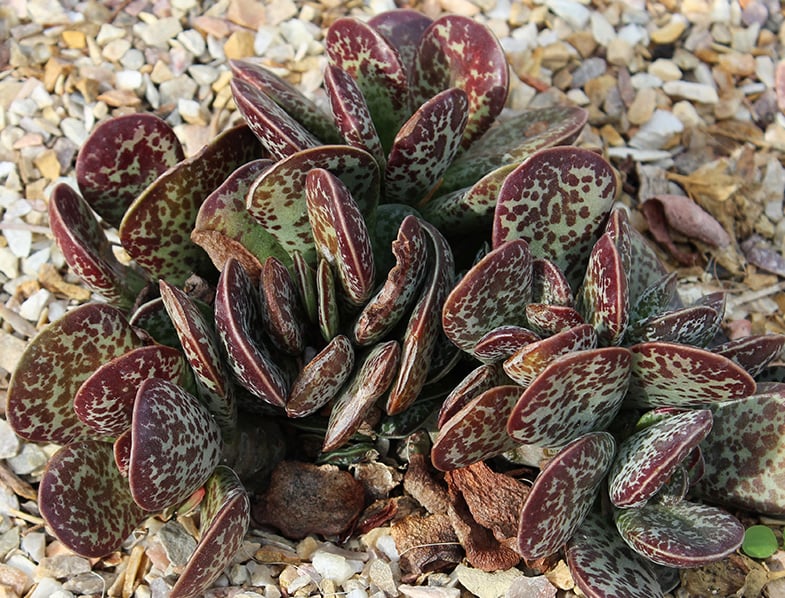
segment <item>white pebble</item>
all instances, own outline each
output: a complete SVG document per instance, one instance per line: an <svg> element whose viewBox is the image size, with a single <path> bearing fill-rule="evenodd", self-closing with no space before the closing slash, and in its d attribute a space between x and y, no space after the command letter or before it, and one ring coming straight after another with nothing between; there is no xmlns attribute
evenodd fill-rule
<svg viewBox="0 0 785 598"><path fill-rule="evenodd" d="M49 578L44 578L39 580L35 589L29 594L29 598L73 598L73 594L62 589L62 584L56 580Z"/></svg>
<svg viewBox="0 0 785 598"><path fill-rule="evenodd" d="M0 418L0 458L5 459L15 456L19 452L20 442L10 425L5 419Z"/></svg>
<svg viewBox="0 0 785 598"><path fill-rule="evenodd" d="M48 460L47 456L40 447L31 443L23 445L21 451L15 456L7 459L7 463L16 474L21 475L29 474L42 469L46 464Z"/></svg>
<svg viewBox="0 0 785 598"><path fill-rule="evenodd" d="M630 81L633 88L639 90L649 88L653 88L657 89L661 87L662 83L661 79L653 74L640 72L642 73L637 73L631 76Z"/></svg>
<svg viewBox="0 0 785 598"><path fill-rule="evenodd" d="M546 6L555 14L563 19L575 30L579 30L585 28L589 21L591 13L588 8L573 0L546 0Z"/></svg>
<svg viewBox="0 0 785 598"><path fill-rule="evenodd" d="M338 555L323 551L316 551L312 558L312 563L317 572L324 578L329 579L340 585L351 577L355 572L351 566L343 556Z"/></svg>
<svg viewBox="0 0 785 598"><path fill-rule="evenodd" d="M34 252L29 256L22 259L22 273L34 276L37 274L41 266L49 262L51 254L51 250L48 246L44 248Z"/></svg>
<svg viewBox="0 0 785 598"><path fill-rule="evenodd" d="M24 535L21 540L21 547L29 556L34 562L38 563L45 557L46 537L44 533L36 532L32 532Z"/></svg>
<svg viewBox="0 0 785 598"><path fill-rule="evenodd" d="M590 18L592 36L597 43L602 46L607 46L610 41L615 38L616 34L614 28L603 14L597 11L593 11Z"/></svg>
<svg viewBox="0 0 785 598"><path fill-rule="evenodd" d="M668 95L672 97L679 97L696 102L712 104L716 104L719 100L717 92L712 86L703 84L683 81L668 81L663 84L663 91Z"/></svg>
<svg viewBox="0 0 785 598"><path fill-rule="evenodd" d="M78 119L70 117L65 117L60 123L60 129L65 136L76 145L81 147L87 137L87 132L83 123L83 122Z"/></svg>
<svg viewBox="0 0 785 598"><path fill-rule="evenodd" d="M25 228L25 224L20 220L14 220L7 222L8 228L3 230L3 234L8 242L8 246L13 254L19 258L27 257L30 254L32 246L32 232Z"/></svg>
<svg viewBox="0 0 785 598"><path fill-rule="evenodd" d="M143 76L140 71L128 70L123 70L116 73L115 78L115 83L117 88L121 89L134 91L141 88L143 83Z"/></svg>
<svg viewBox="0 0 785 598"><path fill-rule="evenodd" d="M123 28L107 23L102 24L96 37L96 41L100 46L104 46L111 41L124 38L127 34L127 31Z"/></svg>
<svg viewBox="0 0 785 598"><path fill-rule="evenodd" d="M665 110L655 110L652 116L635 134L630 140L630 146L641 149L660 149L669 141L672 136L683 131L684 127L683 123L674 115L670 112Z"/></svg>
<svg viewBox="0 0 785 598"><path fill-rule="evenodd" d="M186 50L195 56L200 56L207 50L206 42L203 36L197 31L193 29L189 29L181 32L176 38L183 46Z"/></svg>

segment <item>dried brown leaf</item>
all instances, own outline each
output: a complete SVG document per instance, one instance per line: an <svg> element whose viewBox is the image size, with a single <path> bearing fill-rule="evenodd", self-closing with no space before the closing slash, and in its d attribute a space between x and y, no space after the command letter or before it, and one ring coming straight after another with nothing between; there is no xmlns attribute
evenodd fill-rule
<svg viewBox="0 0 785 598"><path fill-rule="evenodd" d="M445 513L449 508L450 500L447 490L440 482L435 479L430 470L425 455L416 453L410 456L409 465L405 474L403 484L404 489L427 510L431 513Z"/></svg>
<svg viewBox="0 0 785 598"><path fill-rule="evenodd" d="M454 567L463 558L463 552L459 544L454 530L446 513L424 516L412 515L394 523L391 528L391 535L399 552L401 569L415 578L425 572L439 571Z"/></svg>

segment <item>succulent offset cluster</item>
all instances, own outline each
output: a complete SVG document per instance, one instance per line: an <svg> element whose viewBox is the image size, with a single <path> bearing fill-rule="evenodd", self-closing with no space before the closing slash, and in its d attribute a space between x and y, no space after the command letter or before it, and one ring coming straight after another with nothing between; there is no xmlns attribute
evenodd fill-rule
<svg viewBox="0 0 785 598"><path fill-rule="evenodd" d="M50 199L51 229L72 270L108 302L79 306L36 336L24 355L9 387L7 417L20 437L65 445L50 461L40 485L40 511L57 538L78 553L96 557L114 550L146 516L201 505L201 539L172 596L198 596L233 557L250 522L250 504L243 485L257 485L288 452L282 429L321 429L321 450L326 455L386 432L396 416L426 410L442 395L430 461L445 472L501 456L542 469L521 509L516 551L526 560L549 556L563 548L574 577L587 596L659 596L664 568L693 566L722 558L740 545L743 528L729 513L686 499L687 495L770 513L785 513L785 392L766 367L783 349L785 337L763 336L715 345L725 301L715 294L685 308L675 298L675 280L613 202L617 194L617 174L599 154L569 146L587 120L583 109L556 106L500 119L508 88L506 57L490 31L469 19L449 15L433 21L411 10L378 14L367 23L351 18L337 20L326 33L328 115L285 82L253 62L232 63L234 99L246 123L223 133L188 160L170 126L151 114L125 116L101 123L80 152L76 165L79 191L60 184ZM115 228L131 263L119 262L94 212Z"/></svg>

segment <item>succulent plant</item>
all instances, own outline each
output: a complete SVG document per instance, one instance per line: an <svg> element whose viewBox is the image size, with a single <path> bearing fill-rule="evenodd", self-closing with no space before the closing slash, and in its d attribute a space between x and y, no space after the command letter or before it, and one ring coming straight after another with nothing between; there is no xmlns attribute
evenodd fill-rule
<svg viewBox="0 0 785 598"><path fill-rule="evenodd" d="M253 62L232 62L234 99L245 123L226 130L196 155L187 159L170 126L151 114L123 116L100 123L79 153L76 168L79 191L61 183L48 203L52 232L72 270L105 299L74 308L31 341L8 388L7 418L21 437L65 445L48 464L39 491L42 515L57 538L80 555L99 556L114 550L145 517L201 505L201 536L196 550L171 596L196 596L213 581L236 552L251 520L247 488L260 488L275 465L289 454L325 460L379 437L402 437L439 415L430 458L444 472L501 456L542 469L521 509L516 550L526 560L549 556L563 548L579 587L593 596L658 595L663 568L692 566L721 558L740 546L743 529L729 513L685 498L692 495L767 512L785 512L781 473L785 459L782 385L756 382L785 344L785 337L763 336L714 345L723 314L723 297L713 294L686 308L675 298L675 281L615 203L618 187L616 172L598 153L570 146L586 121L586 111L561 105L502 118L509 78L504 53L489 30L469 19L449 15L433 21L411 10L397 10L364 21L338 19L326 33L328 115L289 84ZM93 212L116 229L128 260L118 258ZM317 430L318 456L303 447ZM630 571L642 575L640 590L629 583Z"/></svg>

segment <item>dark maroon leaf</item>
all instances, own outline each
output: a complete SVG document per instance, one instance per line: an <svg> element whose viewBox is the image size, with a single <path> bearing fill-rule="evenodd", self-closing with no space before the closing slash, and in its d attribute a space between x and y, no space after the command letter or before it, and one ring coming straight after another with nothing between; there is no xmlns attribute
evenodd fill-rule
<svg viewBox="0 0 785 598"><path fill-rule="evenodd" d="M382 12L374 16L368 21L368 25L376 30L397 50L404 68L409 74L413 65L419 41L423 33L432 22L432 20L417 10L405 9L397 9Z"/></svg>
<svg viewBox="0 0 785 598"><path fill-rule="evenodd" d="M531 303L525 306L525 313L528 326L530 328L541 336L545 337L559 333L581 325L585 323L583 318L577 310L570 306L552 305L537 303Z"/></svg>
<svg viewBox="0 0 785 598"><path fill-rule="evenodd" d="M470 401L483 392L497 386L505 385L505 377L501 368L498 364L484 364L471 371L463 380L456 385L444 401L440 409L437 424L439 429Z"/></svg>
<svg viewBox="0 0 785 598"><path fill-rule="evenodd" d="M697 305L678 309L659 315L652 316L641 321L627 331L626 342L633 343L659 341L677 343L702 347L709 343L716 333L717 312L708 306Z"/></svg>
<svg viewBox="0 0 785 598"><path fill-rule="evenodd" d="M477 343L471 352L476 358L485 363L489 363L506 359L525 346L540 340L539 336L526 328L507 325L495 329L485 334Z"/></svg>
<svg viewBox="0 0 785 598"><path fill-rule="evenodd" d="M262 310L262 317L271 340L275 346L284 352L293 355L299 355L305 349L305 323L301 312L297 290L289 272L285 265L274 257L269 257L265 262L262 270L260 287L265 309Z"/></svg>
<svg viewBox="0 0 785 598"><path fill-rule="evenodd" d="M741 366L749 372L751 376L756 377L780 354L785 346L785 335L773 334L755 335L733 340L713 348L712 352L725 356Z"/></svg>
<svg viewBox="0 0 785 598"><path fill-rule="evenodd" d="M115 464L122 475L127 476L131 452L131 430L130 426L121 434L117 437L113 445L113 453Z"/></svg>

